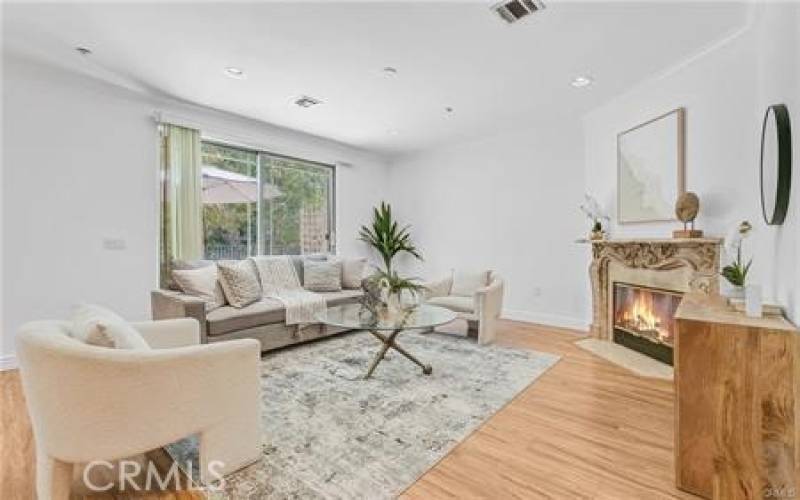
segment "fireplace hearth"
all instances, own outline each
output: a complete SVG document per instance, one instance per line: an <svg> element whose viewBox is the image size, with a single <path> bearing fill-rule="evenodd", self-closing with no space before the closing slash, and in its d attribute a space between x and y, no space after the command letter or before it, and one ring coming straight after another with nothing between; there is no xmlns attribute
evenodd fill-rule
<svg viewBox="0 0 800 500"><path fill-rule="evenodd" d="M674 315L681 301L682 293L675 291L665 290L623 283L615 282L613 286L613 341L617 343L668 364L673 365L673 350L675 327Z"/></svg>

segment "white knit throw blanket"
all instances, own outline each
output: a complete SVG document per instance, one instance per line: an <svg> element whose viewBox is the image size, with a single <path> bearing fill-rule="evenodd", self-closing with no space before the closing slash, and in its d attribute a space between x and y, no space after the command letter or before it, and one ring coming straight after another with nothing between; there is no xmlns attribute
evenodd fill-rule
<svg viewBox="0 0 800 500"><path fill-rule="evenodd" d="M263 291L263 297L276 299L282 302L286 311L286 325L300 325L312 323L318 323L317 317L326 311L326 300L322 295L308 291L302 288L294 266L288 256L258 256L251 258L258 272Z"/></svg>

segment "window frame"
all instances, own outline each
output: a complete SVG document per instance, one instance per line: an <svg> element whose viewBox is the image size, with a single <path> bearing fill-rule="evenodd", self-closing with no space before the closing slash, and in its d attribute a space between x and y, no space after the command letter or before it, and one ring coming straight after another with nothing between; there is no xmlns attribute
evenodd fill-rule
<svg viewBox="0 0 800 500"><path fill-rule="evenodd" d="M207 143L215 146L231 148L256 154L256 175L260 185L261 180L262 162L262 157L269 157L310 164L323 170L330 169L330 180L328 192L328 245L327 254L337 255L337 226L336 222L337 202L337 170L336 165L308 159L296 156L273 152L266 149L244 145L233 142L207 137L201 135L200 141L202 151L202 145ZM261 203L256 203L257 232L256 239L256 255L267 255L262 247L261 228L260 220L261 214Z"/></svg>

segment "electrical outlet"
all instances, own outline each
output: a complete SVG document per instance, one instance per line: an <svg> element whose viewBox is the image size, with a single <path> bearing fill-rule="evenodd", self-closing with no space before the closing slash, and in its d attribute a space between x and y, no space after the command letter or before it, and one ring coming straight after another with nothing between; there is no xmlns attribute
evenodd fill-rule
<svg viewBox="0 0 800 500"><path fill-rule="evenodd" d="M111 250L115 251L124 250L126 249L127 245L125 240L121 238L103 238L103 248L107 250Z"/></svg>

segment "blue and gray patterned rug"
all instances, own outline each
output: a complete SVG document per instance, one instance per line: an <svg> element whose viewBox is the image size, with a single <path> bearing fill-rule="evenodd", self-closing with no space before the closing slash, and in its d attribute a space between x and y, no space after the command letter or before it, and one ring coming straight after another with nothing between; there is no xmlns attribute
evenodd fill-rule
<svg viewBox="0 0 800 500"><path fill-rule="evenodd" d="M419 368L397 352L390 351L369 380L362 378L381 343L367 332L356 332L266 354L262 360L263 460L227 477L224 493L212 497L243 499L280 498L320 498L373 499L394 498L491 416L558 361L559 356L526 350L477 345L474 340L455 334L405 332L398 337L398 343L424 362L433 365L433 375L424 376ZM191 438L170 446L169 451L178 463L197 462L197 441Z"/></svg>

